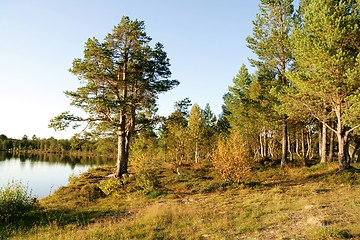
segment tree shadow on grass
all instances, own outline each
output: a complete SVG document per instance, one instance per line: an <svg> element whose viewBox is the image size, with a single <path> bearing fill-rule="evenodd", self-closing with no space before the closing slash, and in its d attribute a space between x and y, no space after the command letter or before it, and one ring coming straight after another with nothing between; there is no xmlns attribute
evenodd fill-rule
<svg viewBox="0 0 360 240"><path fill-rule="evenodd" d="M15 221L6 223L0 223L0 239L6 239L14 235L23 234L27 232L34 227L63 227L67 225L85 226L94 223L98 222L102 220L115 219L119 219L124 217L129 214L124 210L111 211L107 210L106 211L96 210L77 210L65 209L51 210L37 209L37 210L30 212L26 214L21 218Z"/></svg>
<svg viewBox="0 0 360 240"><path fill-rule="evenodd" d="M308 168L304 170L303 175L297 174L300 176L294 177L289 177L284 173L280 175L275 178L274 177L264 178L257 181L245 181L241 183L244 187L253 189L260 188L270 188L275 186L279 186L288 187L302 185L309 183L322 182L337 184L349 184L356 185L360 184L360 169L352 166L348 169L343 171L338 171L338 169L314 169ZM283 171L284 169L278 168L279 171ZM317 166L322 167L319 165L312 165Z"/></svg>

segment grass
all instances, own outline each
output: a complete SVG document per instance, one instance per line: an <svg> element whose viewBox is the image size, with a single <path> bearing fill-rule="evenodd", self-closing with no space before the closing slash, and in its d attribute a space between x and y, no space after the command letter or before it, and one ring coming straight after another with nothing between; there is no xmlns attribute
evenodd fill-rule
<svg viewBox="0 0 360 240"><path fill-rule="evenodd" d="M156 187L150 192L144 192L138 181L138 175L131 176L120 183L107 182L106 176L114 170L110 167L93 169L79 177L71 178L68 186L61 188L51 196L40 200L40 207L38 211L30 213L17 225L2 227L6 237L13 239L75 239L137 239L360 239L360 214L360 177L358 164L347 172L337 173L337 163L313 165L309 168L290 168L284 169L272 168L260 170L248 176L242 184L232 184L223 182L209 165L195 165L182 168L180 177L170 166L165 165L156 170ZM109 184L115 187L115 191L104 193L100 187L110 188Z"/></svg>

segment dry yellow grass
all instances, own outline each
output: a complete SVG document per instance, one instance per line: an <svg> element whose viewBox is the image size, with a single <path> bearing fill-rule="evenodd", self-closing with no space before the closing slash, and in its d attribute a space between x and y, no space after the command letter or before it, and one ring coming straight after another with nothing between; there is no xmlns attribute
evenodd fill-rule
<svg viewBox="0 0 360 240"><path fill-rule="evenodd" d="M50 197L42 202L47 216L54 214L44 223L39 222L25 232L19 231L13 235L13 239L75 239L134 239L360 239L360 188L357 170L341 174L336 173L336 164L330 164L304 169L286 169L281 174L279 169L273 169L260 172L249 178L248 184L236 185L226 185L218 181L211 170L203 171L205 180L199 178L201 171L196 174L192 168L183 171L184 175L180 178L173 172L162 172L160 180L166 187L167 194L161 197L151 198L131 188L132 182L121 192L104 197L76 206L72 204L57 201L59 196ZM60 209L64 210L62 216L55 211Z"/></svg>

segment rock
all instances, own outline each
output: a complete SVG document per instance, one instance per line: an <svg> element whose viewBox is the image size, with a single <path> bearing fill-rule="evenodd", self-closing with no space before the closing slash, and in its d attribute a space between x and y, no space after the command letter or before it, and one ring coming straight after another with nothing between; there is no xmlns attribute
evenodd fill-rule
<svg viewBox="0 0 360 240"><path fill-rule="evenodd" d="M316 208L315 207L315 205L308 205L304 206L304 208L305 210L310 209Z"/></svg>
<svg viewBox="0 0 360 240"><path fill-rule="evenodd" d="M112 174L110 174L105 177L107 178L115 178L116 176L116 174L114 173Z"/></svg>

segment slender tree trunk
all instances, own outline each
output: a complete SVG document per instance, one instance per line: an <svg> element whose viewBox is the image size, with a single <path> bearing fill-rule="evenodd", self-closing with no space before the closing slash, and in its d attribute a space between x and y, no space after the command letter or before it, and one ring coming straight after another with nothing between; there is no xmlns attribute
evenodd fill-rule
<svg viewBox="0 0 360 240"><path fill-rule="evenodd" d="M301 156L299 152L299 147L300 149L299 142L299 135L297 131L295 134L295 152L298 157L302 157Z"/></svg>
<svg viewBox="0 0 360 240"><path fill-rule="evenodd" d="M283 168L286 164L287 160L288 142L287 139L288 131L287 120L287 116L285 115L283 116L282 131L282 152L281 165Z"/></svg>
<svg viewBox="0 0 360 240"><path fill-rule="evenodd" d="M305 142L304 129L302 129L301 132L301 148L302 164L304 166L306 166L306 157L305 146Z"/></svg>
<svg viewBox="0 0 360 240"><path fill-rule="evenodd" d="M333 161L334 149L334 132L332 131L330 131L329 147L329 157L328 157L331 162ZM331 122L331 127L334 128L334 122Z"/></svg>
<svg viewBox="0 0 360 240"><path fill-rule="evenodd" d="M128 144L127 142L126 125L126 111L125 106L119 111L120 118L118 130L118 146L117 163L117 167L115 175L117 178L121 178L123 174L127 173L128 159L128 152L127 148ZM127 98L128 90L126 75L127 70L127 66L128 54L124 53L125 57L124 58L124 62L122 68L119 68L119 71L117 76L118 82L119 85L122 81L123 83L122 89L122 93L118 100L124 100ZM121 89L121 87L117 88Z"/></svg>
<svg viewBox="0 0 360 240"><path fill-rule="evenodd" d="M290 135L288 132L287 136L287 140L288 144L287 144L288 146L289 160L291 163L293 160L292 145L290 137Z"/></svg>
<svg viewBox="0 0 360 240"><path fill-rule="evenodd" d="M273 152L274 146L274 142L275 141L271 140L268 145L268 151L271 158L274 158L274 150Z"/></svg>
<svg viewBox="0 0 360 240"><path fill-rule="evenodd" d="M308 159L312 159L312 141L311 134L312 133L308 132L307 137L307 146L308 144L307 151L307 157Z"/></svg>
<svg viewBox="0 0 360 240"><path fill-rule="evenodd" d="M318 155L321 160L321 153L322 155L321 148L322 140L321 142L322 134L322 129L321 124L319 124L318 129L318 140L317 138L318 142L317 140L318 146L318 150L317 148L318 152Z"/></svg>
<svg viewBox="0 0 360 240"><path fill-rule="evenodd" d="M261 158L264 158L264 150L262 138L262 133L260 133L259 136L260 148L260 152Z"/></svg>
<svg viewBox="0 0 360 240"><path fill-rule="evenodd" d="M264 133L264 157L267 158L268 158L268 138L267 129Z"/></svg>
<svg viewBox="0 0 360 240"><path fill-rule="evenodd" d="M321 143L321 161L319 162L323 163L327 162L326 161L327 154L326 153L327 135L327 128L325 123L323 121L322 123L322 130L321 134L322 132Z"/></svg>
<svg viewBox="0 0 360 240"><path fill-rule="evenodd" d="M196 139L195 146L195 163L198 163L199 161L198 145L198 142Z"/></svg>

